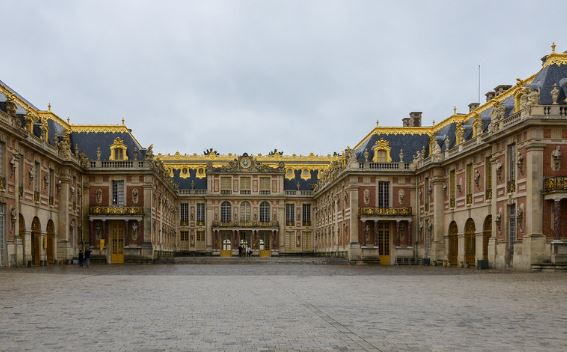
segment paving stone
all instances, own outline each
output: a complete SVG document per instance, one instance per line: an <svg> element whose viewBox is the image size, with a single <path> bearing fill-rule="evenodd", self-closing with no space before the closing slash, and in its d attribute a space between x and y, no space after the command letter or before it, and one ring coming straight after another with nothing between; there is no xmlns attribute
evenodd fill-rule
<svg viewBox="0 0 567 352"><path fill-rule="evenodd" d="M567 273L523 273L424 267L395 267L295 264L264 264L253 265L154 265L92 266L90 270L66 265L37 269L0 270L0 351L96 351L107 350L130 351L453 351L563 351L567 350Z"/></svg>

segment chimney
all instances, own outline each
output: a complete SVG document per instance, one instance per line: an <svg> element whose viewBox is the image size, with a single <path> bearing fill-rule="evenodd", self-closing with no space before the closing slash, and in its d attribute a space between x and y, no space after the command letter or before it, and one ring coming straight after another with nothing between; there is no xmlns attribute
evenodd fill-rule
<svg viewBox="0 0 567 352"><path fill-rule="evenodd" d="M490 91L485 94L486 98L486 100L487 102L494 98L496 95L497 94L493 91Z"/></svg>
<svg viewBox="0 0 567 352"><path fill-rule="evenodd" d="M469 112L471 112L477 108L478 108L480 104L475 102L468 104L469 110Z"/></svg>
<svg viewBox="0 0 567 352"><path fill-rule="evenodd" d="M421 124L422 112L410 112L410 117L409 122L411 127L421 127Z"/></svg>
<svg viewBox="0 0 567 352"><path fill-rule="evenodd" d="M513 86L509 85L498 85L498 86L494 88L496 95L497 96L503 93L507 90L511 88Z"/></svg>
<svg viewBox="0 0 567 352"><path fill-rule="evenodd" d="M411 118L407 117L402 119L403 125L403 127L410 127L410 119Z"/></svg>

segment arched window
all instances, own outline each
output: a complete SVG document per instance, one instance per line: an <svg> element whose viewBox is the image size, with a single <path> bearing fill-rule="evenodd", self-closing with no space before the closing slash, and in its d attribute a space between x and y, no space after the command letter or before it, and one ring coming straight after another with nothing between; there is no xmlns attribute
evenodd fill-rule
<svg viewBox="0 0 567 352"><path fill-rule="evenodd" d="M260 204L260 222L269 222L270 220L270 206L268 202L264 201Z"/></svg>
<svg viewBox="0 0 567 352"><path fill-rule="evenodd" d="M249 222L251 219L251 206L249 202L247 201L245 201L240 204L240 220L244 222Z"/></svg>
<svg viewBox="0 0 567 352"><path fill-rule="evenodd" d="M221 205L221 222L223 223L227 223L231 222L231 206L230 202L226 201L224 201Z"/></svg>
<svg viewBox="0 0 567 352"><path fill-rule="evenodd" d="M377 154L376 158L378 163L386 163L387 161L387 154L385 150L377 150Z"/></svg>

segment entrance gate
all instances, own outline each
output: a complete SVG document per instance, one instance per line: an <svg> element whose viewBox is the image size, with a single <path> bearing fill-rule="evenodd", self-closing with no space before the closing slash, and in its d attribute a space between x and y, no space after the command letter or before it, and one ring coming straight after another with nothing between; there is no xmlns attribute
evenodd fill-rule
<svg viewBox="0 0 567 352"><path fill-rule="evenodd" d="M55 254L54 256L55 248L55 239L54 228L54 224L52 220L49 220L47 226L46 232L47 240L47 262L52 265L55 261Z"/></svg>
<svg viewBox="0 0 567 352"><path fill-rule="evenodd" d="M470 266L474 267L475 265L476 248L475 227L474 221L470 217L465 224L465 232L464 236L465 242L465 265L470 267Z"/></svg>
<svg viewBox="0 0 567 352"><path fill-rule="evenodd" d="M390 265L390 224L386 222L378 222L377 230L378 232L378 240L379 260L381 265Z"/></svg>
<svg viewBox="0 0 567 352"><path fill-rule="evenodd" d="M448 247L448 261L450 265L455 266L458 264L458 237L457 233L458 231L456 223L452 221L449 227L448 240L449 249Z"/></svg>
<svg viewBox="0 0 567 352"><path fill-rule="evenodd" d="M123 222L117 221L110 221L110 230L111 252L111 264L124 264L124 251L123 253L124 245L124 226Z"/></svg>
<svg viewBox="0 0 567 352"><path fill-rule="evenodd" d="M33 218L32 225L31 241L32 243L32 263L35 267L41 265L41 225L39 219L36 217Z"/></svg>

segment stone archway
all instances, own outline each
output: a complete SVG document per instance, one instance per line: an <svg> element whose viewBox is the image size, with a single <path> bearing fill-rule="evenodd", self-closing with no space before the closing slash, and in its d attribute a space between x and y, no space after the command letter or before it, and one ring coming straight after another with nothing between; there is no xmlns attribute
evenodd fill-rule
<svg viewBox="0 0 567 352"><path fill-rule="evenodd" d="M469 218L465 223L464 238L465 266L475 266L476 254L476 247L475 224L473 219Z"/></svg>
<svg viewBox="0 0 567 352"><path fill-rule="evenodd" d="M38 217L34 217L32 222L31 231L31 235L32 265L37 266L41 265L41 248L42 244L41 231L41 226L40 221Z"/></svg>
<svg viewBox="0 0 567 352"><path fill-rule="evenodd" d="M51 264L55 263L55 235L54 224L52 220L50 219L47 224L46 232L47 240L47 261L50 265Z"/></svg>
<svg viewBox="0 0 567 352"><path fill-rule="evenodd" d="M483 227L483 243L482 252L483 260L488 260L488 247L490 238L492 235L492 216L488 215L485 219Z"/></svg>
<svg viewBox="0 0 567 352"><path fill-rule="evenodd" d="M448 237L448 259L449 265L456 266L458 265L458 230L456 222L452 221L449 226Z"/></svg>

